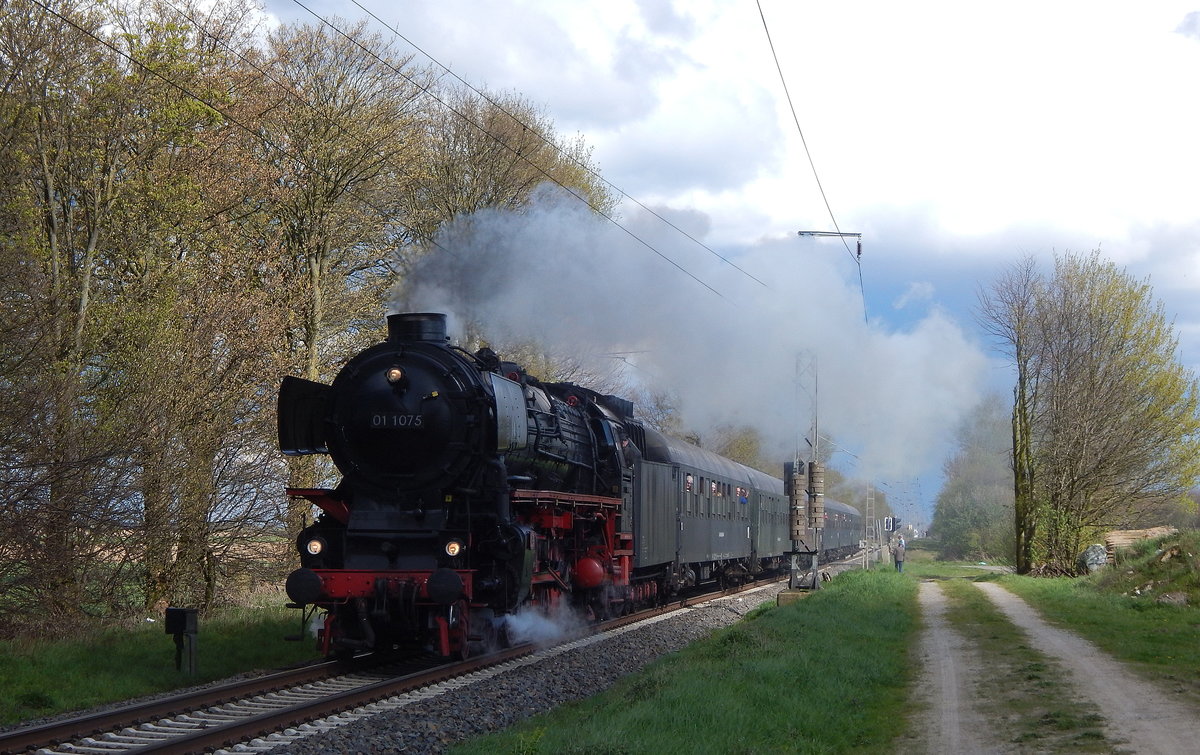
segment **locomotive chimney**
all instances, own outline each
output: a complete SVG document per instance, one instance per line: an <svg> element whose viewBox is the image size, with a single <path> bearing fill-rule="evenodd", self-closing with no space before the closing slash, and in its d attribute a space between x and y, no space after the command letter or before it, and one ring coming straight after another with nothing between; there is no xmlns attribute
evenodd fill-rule
<svg viewBox="0 0 1200 755"><path fill-rule="evenodd" d="M388 342L395 342L425 341L439 343L444 343L448 340L446 332L446 315L441 313L401 313L387 316L388 330Z"/></svg>

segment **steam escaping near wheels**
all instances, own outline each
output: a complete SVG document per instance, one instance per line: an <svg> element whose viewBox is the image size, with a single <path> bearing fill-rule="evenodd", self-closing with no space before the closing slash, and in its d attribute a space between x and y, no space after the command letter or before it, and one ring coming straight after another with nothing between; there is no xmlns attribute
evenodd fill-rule
<svg viewBox="0 0 1200 755"><path fill-rule="evenodd" d="M583 616L569 608L555 610L548 614L532 608L508 616L504 626L511 643L516 644L528 642L540 647L546 647L585 636L589 632L588 623Z"/></svg>

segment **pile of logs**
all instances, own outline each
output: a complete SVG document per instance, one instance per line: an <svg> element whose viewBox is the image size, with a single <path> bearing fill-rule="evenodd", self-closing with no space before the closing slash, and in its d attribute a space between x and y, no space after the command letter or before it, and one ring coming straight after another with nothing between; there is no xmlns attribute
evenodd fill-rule
<svg viewBox="0 0 1200 755"><path fill-rule="evenodd" d="M1125 548L1140 540L1162 537L1177 532L1176 528L1169 526L1161 526L1138 530L1123 530L1111 531L1105 535L1105 544L1108 564L1116 564L1116 552L1118 548Z"/></svg>

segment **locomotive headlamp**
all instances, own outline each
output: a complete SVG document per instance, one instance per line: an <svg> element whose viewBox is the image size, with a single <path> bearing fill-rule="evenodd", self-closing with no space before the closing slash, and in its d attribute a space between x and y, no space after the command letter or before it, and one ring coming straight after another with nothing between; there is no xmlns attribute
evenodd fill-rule
<svg viewBox="0 0 1200 755"><path fill-rule="evenodd" d="M390 384L395 384L402 380L405 375L403 370L399 367L391 367L386 372L386 378Z"/></svg>
<svg viewBox="0 0 1200 755"><path fill-rule="evenodd" d="M457 557L463 551L463 545L461 541L457 540L449 540L445 546L445 551L448 556L453 557Z"/></svg>
<svg viewBox="0 0 1200 755"><path fill-rule="evenodd" d="M306 543L305 548L308 554L315 556L323 552L326 544L323 538L317 537L312 539L311 539Z"/></svg>

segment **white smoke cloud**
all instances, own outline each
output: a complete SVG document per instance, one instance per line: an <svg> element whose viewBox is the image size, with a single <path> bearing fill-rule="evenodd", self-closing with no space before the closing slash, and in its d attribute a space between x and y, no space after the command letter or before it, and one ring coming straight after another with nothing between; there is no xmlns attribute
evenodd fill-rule
<svg viewBox="0 0 1200 755"><path fill-rule="evenodd" d="M783 458L809 433L814 407L818 409L821 433L859 456L857 473L884 478L906 476L941 461L937 457L961 416L977 402L987 363L984 353L943 313L935 309L903 333L866 320L858 280L844 277L847 259L800 246L794 238L766 239L740 253L735 261L744 274L644 211L622 222L629 232L591 214L580 202L545 188L530 208L520 213L490 209L448 224L435 250L419 264L395 295L394 311L445 311L453 321L480 322L494 341L536 339L552 351L566 354L632 352L630 379L677 396L686 426L702 431L723 423L754 426ZM706 230L706 217L683 212L671 220L695 235Z"/></svg>

